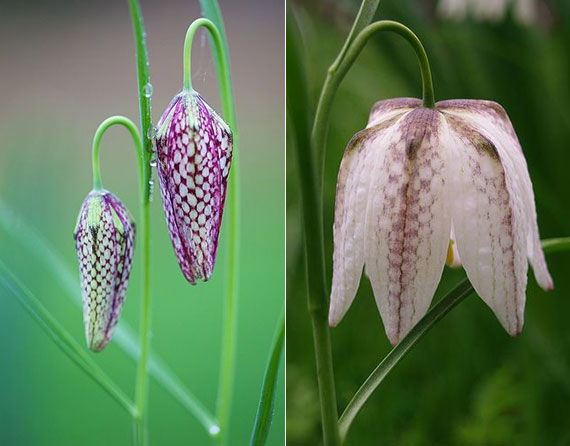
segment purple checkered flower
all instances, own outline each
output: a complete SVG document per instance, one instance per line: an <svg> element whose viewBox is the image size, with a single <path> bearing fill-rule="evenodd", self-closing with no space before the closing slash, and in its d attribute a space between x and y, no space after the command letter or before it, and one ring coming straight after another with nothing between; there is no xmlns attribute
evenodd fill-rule
<svg viewBox="0 0 570 446"><path fill-rule="evenodd" d="M201 95L194 91L183 91L172 100L159 122L157 134L157 145L158 173L163 204L171 239L181 270L188 281L193 285L200 279L206 281L210 278L214 267L232 154L232 133L230 128L216 112L210 108Z"/></svg>
<svg viewBox="0 0 570 446"><path fill-rule="evenodd" d="M88 195L82 205L74 235L79 263L83 305L85 330L88 347L95 352L102 351L111 338L123 306L134 252L135 225L127 209L114 194L105 190L93 190Z"/></svg>
<svg viewBox="0 0 570 446"><path fill-rule="evenodd" d="M371 282L377 305L390 342L395 345L426 313L438 284L446 261L451 266L463 266L476 292L490 307L509 334L518 335L523 326L528 264L530 260L538 284L545 290L552 289L553 285L541 248L532 186L523 152L508 116L500 105L491 101L454 100L438 102L433 109L423 107L419 99L401 98L378 102L373 108L366 129L356 134L348 144L339 170L335 207L333 277L329 321L331 326L338 324L352 303L364 268Z"/></svg>

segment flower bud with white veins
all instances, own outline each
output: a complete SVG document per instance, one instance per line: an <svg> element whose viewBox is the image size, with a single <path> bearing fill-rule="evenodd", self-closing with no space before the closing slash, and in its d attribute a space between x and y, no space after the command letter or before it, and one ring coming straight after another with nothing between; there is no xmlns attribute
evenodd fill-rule
<svg viewBox="0 0 570 446"><path fill-rule="evenodd" d="M157 167L163 204L170 236L180 268L188 281L193 285L200 279L205 281L210 278L214 267L232 154L232 133L230 128L218 114L207 104L200 94L192 90L185 90L176 96L167 108L158 125L157 138Z"/></svg>
<svg viewBox="0 0 570 446"><path fill-rule="evenodd" d="M93 190L85 199L80 212L74 234L79 265L84 315L85 330L88 347L95 352L102 351L111 338L123 306L134 252L135 224L127 209L114 194L105 190Z"/></svg>

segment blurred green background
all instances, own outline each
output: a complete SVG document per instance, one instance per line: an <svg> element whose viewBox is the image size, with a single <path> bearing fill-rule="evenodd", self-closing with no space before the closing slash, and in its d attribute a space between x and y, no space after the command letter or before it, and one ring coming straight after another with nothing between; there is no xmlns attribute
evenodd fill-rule
<svg viewBox="0 0 570 446"><path fill-rule="evenodd" d="M384 381L354 422L347 438L347 445L570 445L570 332L568 320L570 313L569 253L550 254L547 259L555 284L555 292L546 293L539 289L531 272L528 285L525 329L517 339L509 338L485 303L475 296L460 304L430 332ZM412 0L382 0L375 18L398 20L412 28L422 41L430 58L437 100L453 98L492 99L502 104L509 114L525 152L536 195L539 224L542 238L570 235L570 210L568 206L570 150L570 3L564 0L535 0L536 13L532 19L521 21L510 9L494 20L480 20L480 15L451 18L442 13L440 2ZM421 97L421 82L415 54L400 36L384 34L373 37L341 85L333 109L328 140L324 187L325 245L329 286L332 267L332 230L336 176L344 148L353 134L365 127L370 109L377 100L402 96ZM320 444L319 410L301 238L299 188L292 128L287 129L287 445L295 446ZM362 382L390 349L367 278L363 278L354 304L338 327L332 330L333 359L340 412ZM306 73L310 98L301 97L298 91L288 89L288 100L304 101L312 116L326 70L339 52L358 9L360 1L292 1L288 19L296 17L304 44ZM445 269L436 300L464 276L464 272ZM505 2L480 2L474 3L499 6ZM456 0L445 3L459 5L466 1Z"/></svg>
<svg viewBox="0 0 570 446"><path fill-rule="evenodd" d="M0 2L0 199L36 229L62 258L74 276L79 278L72 234L81 203L91 187L91 143L96 128L105 117L120 113L139 123L134 45L127 1ZM283 1L220 1L227 28L240 133L241 182L240 293L235 385L231 425L231 444L248 444L253 425L265 366L284 297L284 71ZM13 297L2 290L0 302L0 445L130 445L132 425L127 414L56 347ZM218 259L211 281L192 288L181 275L167 232L158 187L152 205L152 346L186 384L213 413L217 388L226 254L223 228ZM153 97L153 122L157 122L171 98L182 88L182 49L187 26L200 15L198 0L141 1L147 34ZM0 257L71 333L84 346L82 314L40 260L0 229ZM151 445L206 445L212 443L198 422L151 379L149 415ZM130 137L123 127L109 129L102 142L102 173L105 187L114 191L138 219L137 167ZM198 32L193 53L193 83L211 105L220 111L215 72L205 31ZM135 364L112 342L102 354L90 354L129 395L134 395ZM139 324L140 251L135 259L122 319L136 329ZM284 366L279 373L274 419L267 445L283 445L284 432Z"/></svg>

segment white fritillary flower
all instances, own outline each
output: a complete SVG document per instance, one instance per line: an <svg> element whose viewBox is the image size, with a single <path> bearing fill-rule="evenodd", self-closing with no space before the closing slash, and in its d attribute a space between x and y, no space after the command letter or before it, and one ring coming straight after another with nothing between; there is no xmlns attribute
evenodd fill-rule
<svg viewBox="0 0 570 446"><path fill-rule="evenodd" d="M457 21L462 20L469 14L477 21L497 22L503 20L506 14L508 8L512 8L514 17L517 22L523 24L531 24L536 22L538 18L538 7L536 0L440 0L438 7L438 12L441 16L449 18Z"/></svg>
<svg viewBox="0 0 570 446"><path fill-rule="evenodd" d="M371 282L377 305L391 343L396 344L426 313L438 284L445 263L455 266L462 264L475 290L490 307L510 335L517 335L523 327L528 258L539 284L545 291L553 287L540 243L532 186L523 152L508 116L500 105L491 101L455 100L438 102L434 109L422 107L420 99L399 98L379 102L372 109L367 128L356 134L348 144L339 170L335 210L333 276L329 321L331 326L337 325L351 305L358 287L363 267Z"/></svg>

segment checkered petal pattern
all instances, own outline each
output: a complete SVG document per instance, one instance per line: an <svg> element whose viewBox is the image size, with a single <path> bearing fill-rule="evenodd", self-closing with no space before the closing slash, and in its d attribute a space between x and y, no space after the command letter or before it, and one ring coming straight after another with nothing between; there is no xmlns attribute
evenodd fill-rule
<svg viewBox="0 0 570 446"><path fill-rule="evenodd" d="M105 190L93 190L86 198L81 208L75 232L76 249L79 263L86 339L89 348L96 352L103 350L111 338L124 303L134 252L135 225L127 209L114 194Z"/></svg>
<svg viewBox="0 0 570 446"><path fill-rule="evenodd" d="M177 95L167 108L158 125L157 138L157 167L163 204L170 235L177 259L183 274L192 285L199 280L207 281L212 276L218 245L218 239L221 223L232 154L232 133L230 127L205 101L196 91L184 91Z"/></svg>

